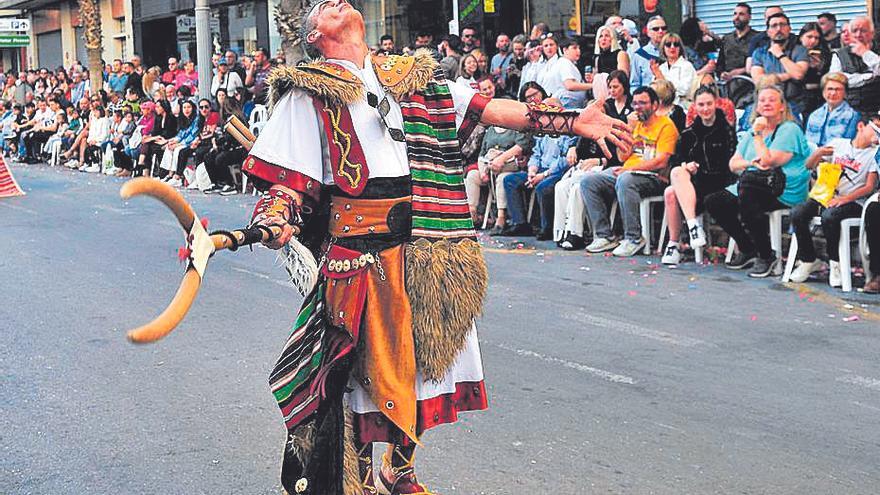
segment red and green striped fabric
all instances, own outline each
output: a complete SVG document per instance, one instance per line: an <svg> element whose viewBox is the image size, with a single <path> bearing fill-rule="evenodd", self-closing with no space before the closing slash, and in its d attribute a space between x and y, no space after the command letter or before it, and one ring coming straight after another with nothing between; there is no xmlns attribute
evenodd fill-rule
<svg viewBox="0 0 880 495"><path fill-rule="evenodd" d="M403 116L412 184L412 239L424 238L435 240L475 239L476 235L468 207L464 183L464 168L456 126L454 105L442 71L437 69L433 80L423 90L405 98L400 102Z"/></svg>

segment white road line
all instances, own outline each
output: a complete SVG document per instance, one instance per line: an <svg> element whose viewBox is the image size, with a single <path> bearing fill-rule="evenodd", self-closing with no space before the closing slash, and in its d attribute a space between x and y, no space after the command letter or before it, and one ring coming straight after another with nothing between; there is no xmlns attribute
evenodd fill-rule
<svg viewBox="0 0 880 495"><path fill-rule="evenodd" d="M611 330L626 334L650 339L672 345L684 347L694 347L699 346L716 347L716 345L702 340L690 337L676 335L661 331L654 330L637 325L581 312L576 314L563 314L563 317L573 321Z"/></svg>
<svg viewBox="0 0 880 495"><path fill-rule="evenodd" d="M275 279L267 275L260 273L248 270L243 268L232 266L231 269L239 272L248 274L262 279L269 280L274 283L288 288L295 289L289 282L282 280Z"/></svg>
<svg viewBox="0 0 880 495"><path fill-rule="evenodd" d="M0 202L0 206L3 206L15 210L24 212L33 215L38 215L37 211L18 205L13 204L8 202Z"/></svg>
<svg viewBox="0 0 880 495"><path fill-rule="evenodd" d="M836 381L860 386L862 387L880 391L880 380L856 375L844 375L836 378Z"/></svg>
<svg viewBox="0 0 880 495"><path fill-rule="evenodd" d="M501 349L516 353L517 355L536 358L546 362L556 364L595 376L614 383L622 383L632 385L636 383L633 378L574 362L523 349L519 349L503 344L495 344Z"/></svg>

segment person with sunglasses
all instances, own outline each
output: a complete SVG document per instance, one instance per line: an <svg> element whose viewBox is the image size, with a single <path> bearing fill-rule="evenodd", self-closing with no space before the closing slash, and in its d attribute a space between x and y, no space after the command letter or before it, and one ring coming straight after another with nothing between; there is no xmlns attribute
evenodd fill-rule
<svg viewBox="0 0 880 495"><path fill-rule="evenodd" d="M880 116L875 114L862 117L858 123L858 131L854 139L835 138L825 145L816 149L805 162L807 169L815 169L821 162L826 161L839 165L843 171L832 198L824 204L811 197L792 208L791 223L798 242L797 261L791 276L791 282L800 283L807 281L811 274L822 269L823 263L817 259L811 231L811 221L817 214L821 216L821 227L825 237L829 262L829 283L833 288L842 286L838 246L841 233L841 222L848 218L859 218L865 199L876 191L878 183L878 165L876 159L880 137Z"/></svg>
<svg viewBox="0 0 880 495"><path fill-rule="evenodd" d="M649 42L634 52L631 57L630 88L637 88L648 85L655 79L655 75L651 68L651 62L661 58L662 48L661 43L668 30L666 22L662 16L655 16L650 18L647 24L647 31Z"/></svg>
<svg viewBox="0 0 880 495"><path fill-rule="evenodd" d="M686 111L690 104L689 94L697 73L692 63L685 58L683 44L680 36L674 33L669 33L663 37L661 43L664 62L660 63L659 59L651 60L650 66L656 80L666 80L672 83L675 89L675 96L674 103L680 106Z"/></svg>
<svg viewBox="0 0 880 495"><path fill-rule="evenodd" d="M463 27L461 31L462 53L467 54L475 49L479 48L480 44L479 35L475 26L468 25Z"/></svg>
<svg viewBox="0 0 880 495"><path fill-rule="evenodd" d="M419 53L414 56L376 57L368 49L363 15L345 0L324 0L303 11L300 35L301 45L312 62L275 69L267 85L275 107L241 167L251 183L266 192L257 202L251 225L280 227L281 235L264 243L278 250L296 235L321 263L317 284L309 294L269 381L289 430L289 447L284 450L281 484L288 493L342 493L343 467L337 455L347 437L357 456L357 493L373 494L379 482L393 495L430 494L417 476L414 455L428 429L456 421L460 413L488 408L474 317L480 312L487 284L487 273L467 203L461 147L477 124L559 136L577 135L597 141L607 153L606 139L625 148L632 145L627 125L591 105L579 112L499 98L488 98L463 85L447 82L431 54ZM390 444L380 468L373 470L373 442Z"/></svg>

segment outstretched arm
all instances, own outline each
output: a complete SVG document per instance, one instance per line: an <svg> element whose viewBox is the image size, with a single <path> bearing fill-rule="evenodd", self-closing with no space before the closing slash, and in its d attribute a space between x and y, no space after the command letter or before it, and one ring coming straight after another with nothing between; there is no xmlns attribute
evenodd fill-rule
<svg viewBox="0 0 880 495"><path fill-rule="evenodd" d="M620 148L629 148L633 141L630 128L626 123L606 115L602 105L594 102L579 112L565 110L544 104L530 105L511 100L501 99L492 99L486 106L481 118L481 123L522 131L552 135L575 135L596 141L607 158L611 155L606 143L606 139Z"/></svg>

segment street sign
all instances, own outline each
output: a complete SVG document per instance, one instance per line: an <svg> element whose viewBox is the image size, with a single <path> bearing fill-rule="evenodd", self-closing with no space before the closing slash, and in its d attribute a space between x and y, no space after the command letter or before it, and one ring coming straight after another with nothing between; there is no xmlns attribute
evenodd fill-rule
<svg viewBox="0 0 880 495"><path fill-rule="evenodd" d="M30 43L30 38L28 35L12 34L0 34L0 48L21 47L28 46Z"/></svg>
<svg viewBox="0 0 880 495"><path fill-rule="evenodd" d="M29 19L0 18L0 32L4 32L13 31L22 32L29 31L31 26Z"/></svg>

